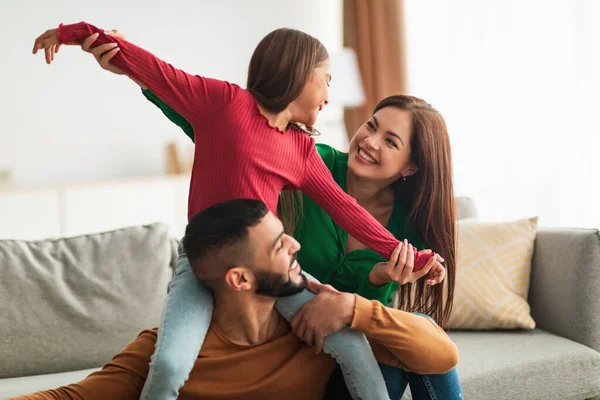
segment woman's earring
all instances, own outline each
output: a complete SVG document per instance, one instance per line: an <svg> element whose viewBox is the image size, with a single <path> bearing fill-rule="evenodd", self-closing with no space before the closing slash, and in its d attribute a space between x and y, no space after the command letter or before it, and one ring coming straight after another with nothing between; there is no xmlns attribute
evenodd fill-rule
<svg viewBox="0 0 600 400"><path fill-rule="evenodd" d="M402 174L402 178L405 182L406 180L406 175L404 174Z"/></svg>

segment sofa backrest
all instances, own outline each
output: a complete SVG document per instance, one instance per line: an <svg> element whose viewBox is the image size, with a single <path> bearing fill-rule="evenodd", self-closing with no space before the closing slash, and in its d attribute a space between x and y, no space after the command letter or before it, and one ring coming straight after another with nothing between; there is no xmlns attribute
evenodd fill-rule
<svg viewBox="0 0 600 400"><path fill-rule="evenodd" d="M0 378L46 374L97 367L107 362L142 330L159 325L162 307L176 259L176 241L169 237L168 228L161 224L153 224L70 238L36 241L0 240Z"/></svg>

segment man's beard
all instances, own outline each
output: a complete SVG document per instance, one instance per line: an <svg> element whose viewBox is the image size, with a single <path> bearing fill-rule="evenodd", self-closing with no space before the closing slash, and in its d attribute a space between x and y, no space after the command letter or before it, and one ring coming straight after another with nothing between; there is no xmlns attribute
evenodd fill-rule
<svg viewBox="0 0 600 400"><path fill-rule="evenodd" d="M292 281L288 273L287 275L259 270L255 270L254 273L257 283L256 294L272 297L287 297L302 292L307 286L307 277L300 273L302 279L300 282L296 283ZM296 256L294 254L291 264L296 260Z"/></svg>

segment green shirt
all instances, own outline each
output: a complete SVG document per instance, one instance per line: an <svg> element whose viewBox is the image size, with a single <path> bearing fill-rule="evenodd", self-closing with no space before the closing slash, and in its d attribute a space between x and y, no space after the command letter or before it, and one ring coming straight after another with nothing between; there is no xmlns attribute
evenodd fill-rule
<svg viewBox="0 0 600 400"><path fill-rule="evenodd" d="M307 196L303 194L303 213L301 222L294 232L294 237L298 240L302 247L298 255L298 261L303 269L323 283L330 284L340 291L358 294L368 299L376 299L385 304L390 304L393 294L398 288L398 283L390 283L378 288L372 286L368 280L369 273L375 264L386 260L371 249L356 250L346 254L346 247L348 235L323 209ZM396 202L386 228L397 238L406 238L414 247L423 248L422 240L410 226L408 219L409 209L401 204ZM316 144L317 150L339 186L346 191L346 183L348 155L323 144ZM193 127L182 117L147 89L143 93L147 99L160 108L167 118L180 127L194 141Z"/></svg>
<svg viewBox="0 0 600 400"><path fill-rule="evenodd" d="M346 254L346 248L348 233L335 223L329 215L311 199L307 196L303 196L303 218L294 233L295 238L299 241L302 247L298 255L298 259L302 268L322 282L330 284L340 291L356 293L368 299L376 299L385 304L391 302L393 293L398 289L398 283L390 283L378 288L372 286L368 280L368 275L376 263L388 261L370 249L355 250ZM409 209L401 204L396 202L386 228L397 238L405 238L412 244L422 249L421 241L408 222ZM317 144L317 149L339 186L346 191L346 180L348 168L348 155L324 144Z"/></svg>

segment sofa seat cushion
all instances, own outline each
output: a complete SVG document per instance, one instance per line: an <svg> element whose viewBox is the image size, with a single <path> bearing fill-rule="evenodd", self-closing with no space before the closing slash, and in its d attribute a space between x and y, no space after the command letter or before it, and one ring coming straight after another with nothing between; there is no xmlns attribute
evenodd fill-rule
<svg viewBox="0 0 600 400"><path fill-rule="evenodd" d="M458 346L460 358L458 372L466 399L488 400L497 399L542 399L547 400L586 399L600 394L600 353L573 341L549 333L539 329L529 331L454 331L449 334Z"/></svg>
<svg viewBox="0 0 600 400"><path fill-rule="evenodd" d="M90 374L101 368L91 368L93 369L80 370L60 373L13 378L0 379L0 399L2 399L29 394L40 391L54 389L81 381Z"/></svg>

